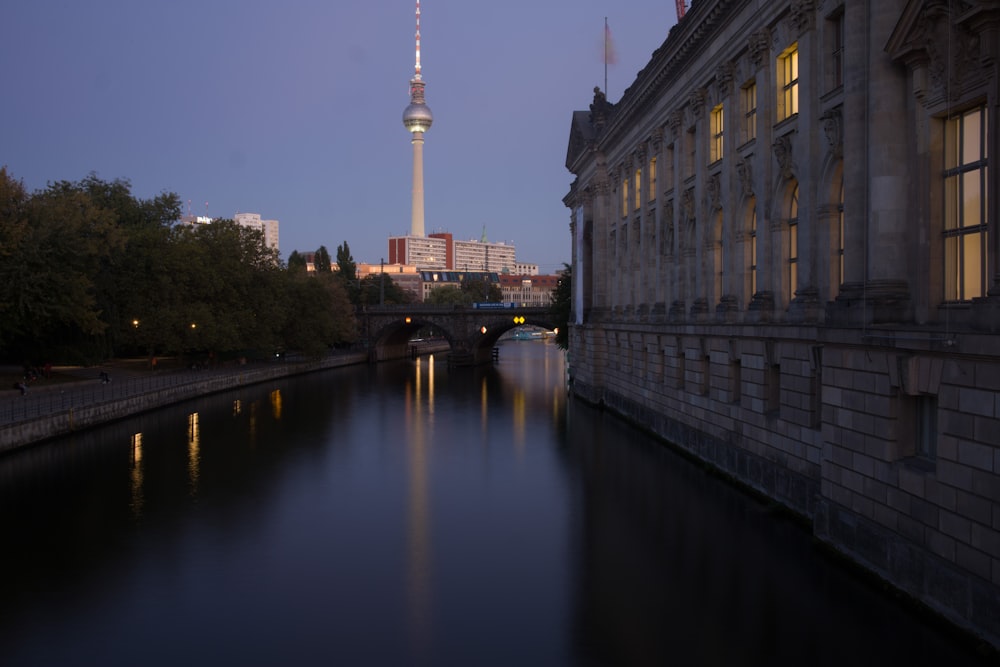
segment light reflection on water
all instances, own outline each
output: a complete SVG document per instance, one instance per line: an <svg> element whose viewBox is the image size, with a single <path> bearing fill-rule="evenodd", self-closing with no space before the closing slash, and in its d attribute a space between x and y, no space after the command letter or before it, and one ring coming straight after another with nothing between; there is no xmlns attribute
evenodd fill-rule
<svg viewBox="0 0 1000 667"><path fill-rule="evenodd" d="M497 367L447 369L442 358L343 369L207 397L0 459L0 568L9 573L0 596L0 664L200 665L237 664L549 665L630 664L974 664L967 650L830 564L804 531L608 415L566 399L564 356L546 343L518 342L503 346Z"/></svg>

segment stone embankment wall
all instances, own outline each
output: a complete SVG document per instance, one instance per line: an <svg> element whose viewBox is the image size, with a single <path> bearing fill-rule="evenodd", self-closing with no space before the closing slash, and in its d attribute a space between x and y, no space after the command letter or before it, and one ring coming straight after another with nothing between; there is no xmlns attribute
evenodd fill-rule
<svg viewBox="0 0 1000 667"><path fill-rule="evenodd" d="M166 386L125 396L117 396L111 400L91 402L53 411L47 414L0 427L0 453L165 406L189 399L289 376L366 362L367 354L362 352L332 356L314 361L278 363L261 367L240 367L229 372L192 375L189 382L172 383Z"/></svg>
<svg viewBox="0 0 1000 667"><path fill-rule="evenodd" d="M665 439L672 445L810 520L815 536L956 624L1000 647L1000 361L995 354L996 336L967 334L949 336L883 330L863 336L856 330L791 326L726 327L604 322L575 328L570 352L572 392L588 401L601 404Z"/></svg>

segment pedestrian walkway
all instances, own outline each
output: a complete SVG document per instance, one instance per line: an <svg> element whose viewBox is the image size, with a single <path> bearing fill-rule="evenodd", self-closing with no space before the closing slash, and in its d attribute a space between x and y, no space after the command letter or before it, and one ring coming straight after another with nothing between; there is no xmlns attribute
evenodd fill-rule
<svg viewBox="0 0 1000 667"><path fill-rule="evenodd" d="M110 401L196 381L207 373L233 373L239 369L234 365L199 371L183 370L175 360L170 359L157 364L159 370L153 371L146 359L122 359L95 366L52 366L47 374L43 368L35 369L34 375L26 374L22 367L0 365L0 427L77 407ZM25 390L15 386L23 382Z"/></svg>
<svg viewBox="0 0 1000 667"><path fill-rule="evenodd" d="M8 366L0 367L0 373L6 388L0 391L0 452L87 427L197 396L296 374L364 362L367 358L364 352L337 353L321 359L241 364L232 361L211 366L184 367L172 360L162 361L154 372L143 360L119 360L98 366L87 367L69 366L53 367L48 377L41 374L27 381L28 388L25 394L13 384L23 379L24 369Z"/></svg>

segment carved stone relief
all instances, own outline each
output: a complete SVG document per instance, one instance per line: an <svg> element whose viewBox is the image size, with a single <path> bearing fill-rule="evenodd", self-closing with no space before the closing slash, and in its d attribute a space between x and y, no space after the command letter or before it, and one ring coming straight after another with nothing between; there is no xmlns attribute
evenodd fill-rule
<svg viewBox="0 0 1000 667"><path fill-rule="evenodd" d="M820 119L829 145L831 154L836 158L842 158L843 154L842 119L841 107L837 107L822 114Z"/></svg>
<svg viewBox="0 0 1000 667"><path fill-rule="evenodd" d="M735 165L737 177L740 184L743 195L748 197L753 195L752 164L741 157Z"/></svg>
<svg viewBox="0 0 1000 667"><path fill-rule="evenodd" d="M790 18L791 24L797 35L801 35L811 29L813 25L815 13L814 4L814 0L792 0L790 7Z"/></svg>
<svg viewBox="0 0 1000 667"><path fill-rule="evenodd" d="M765 27L758 30L751 34L748 40L748 49L752 63L756 69L761 69L766 62L770 47L770 40L771 38L769 29Z"/></svg>
<svg viewBox="0 0 1000 667"><path fill-rule="evenodd" d="M773 150L778 163L781 176L784 181L793 178L795 168L792 156L792 143L788 134L777 138L773 145Z"/></svg>

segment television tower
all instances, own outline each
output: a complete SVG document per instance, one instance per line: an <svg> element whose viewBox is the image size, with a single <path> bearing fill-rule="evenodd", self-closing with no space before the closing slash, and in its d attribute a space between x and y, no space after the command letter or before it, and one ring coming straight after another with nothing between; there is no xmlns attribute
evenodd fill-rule
<svg viewBox="0 0 1000 667"><path fill-rule="evenodd" d="M403 115L403 124L412 135L413 155L413 184L412 195L411 236L421 237L425 235L424 226L423 161L423 134L431 126L433 119L431 111L424 101L424 90L425 84L422 80L420 58L420 0L416 0L416 46L415 75L410 81L410 103L406 108Z"/></svg>

